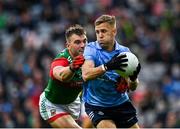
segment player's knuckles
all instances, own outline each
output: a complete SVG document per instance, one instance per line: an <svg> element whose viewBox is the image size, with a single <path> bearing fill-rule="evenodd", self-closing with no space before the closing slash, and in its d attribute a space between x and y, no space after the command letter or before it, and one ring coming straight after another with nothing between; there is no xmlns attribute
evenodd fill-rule
<svg viewBox="0 0 180 129"><path fill-rule="evenodd" d="M84 62L84 60L77 60L73 62L75 63L75 64Z"/></svg>
<svg viewBox="0 0 180 129"><path fill-rule="evenodd" d="M79 64L85 62L83 61L75 61L74 64Z"/></svg>
<svg viewBox="0 0 180 129"><path fill-rule="evenodd" d="M86 59L77 59L79 60L74 60L74 62L81 62L85 60Z"/></svg>

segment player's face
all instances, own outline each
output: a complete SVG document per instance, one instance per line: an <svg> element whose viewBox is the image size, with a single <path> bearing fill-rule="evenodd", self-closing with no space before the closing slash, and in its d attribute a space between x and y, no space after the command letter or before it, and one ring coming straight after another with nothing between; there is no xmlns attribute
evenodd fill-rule
<svg viewBox="0 0 180 129"><path fill-rule="evenodd" d="M67 42L67 47L72 57L74 57L78 55L83 54L85 46L87 42L87 38L86 35L81 35L81 36L74 34L69 38L68 44Z"/></svg>
<svg viewBox="0 0 180 129"><path fill-rule="evenodd" d="M112 50L110 49L114 46L114 42L116 33L116 29L107 23L102 23L102 24L95 26L95 29L97 40L102 48L106 50Z"/></svg>

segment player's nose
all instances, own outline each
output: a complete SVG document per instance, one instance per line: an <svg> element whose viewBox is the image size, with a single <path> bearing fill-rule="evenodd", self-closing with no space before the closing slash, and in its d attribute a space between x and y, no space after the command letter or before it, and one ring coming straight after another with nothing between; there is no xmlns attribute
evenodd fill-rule
<svg viewBox="0 0 180 129"><path fill-rule="evenodd" d="M84 48L86 43L82 42L81 41L80 47L83 48Z"/></svg>

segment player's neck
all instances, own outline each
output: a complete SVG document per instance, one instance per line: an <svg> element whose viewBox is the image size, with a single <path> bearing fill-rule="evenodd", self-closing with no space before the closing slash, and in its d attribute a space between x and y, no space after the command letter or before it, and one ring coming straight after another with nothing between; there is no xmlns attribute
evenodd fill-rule
<svg viewBox="0 0 180 129"><path fill-rule="evenodd" d="M69 53L72 58L76 57L75 56L71 50L69 49L68 48Z"/></svg>
<svg viewBox="0 0 180 129"><path fill-rule="evenodd" d="M106 51L110 52L115 50L115 42L107 48Z"/></svg>

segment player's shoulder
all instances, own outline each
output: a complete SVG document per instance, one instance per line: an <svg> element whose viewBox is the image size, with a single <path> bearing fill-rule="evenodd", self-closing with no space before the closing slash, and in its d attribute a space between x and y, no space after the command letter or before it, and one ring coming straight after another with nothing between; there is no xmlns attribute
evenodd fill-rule
<svg viewBox="0 0 180 129"><path fill-rule="evenodd" d="M130 51L128 47L125 46L118 43L116 43L116 50L118 50L122 52L125 52Z"/></svg>
<svg viewBox="0 0 180 129"><path fill-rule="evenodd" d="M88 42L87 46L91 47L95 47L96 46L96 42Z"/></svg>
<svg viewBox="0 0 180 129"><path fill-rule="evenodd" d="M101 49L101 47L100 47L98 42L96 41L92 42L90 42L87 44L87 48L88 47L96 49Z"/></svg>
<svg viewBox="0 0 180 129"><path fill-rule="evenodd" d="M68 51L69 50L65 49L63 50L59 53L56 55L55 59L63 57L64 58L68 58L70 56Z"/></svg>

